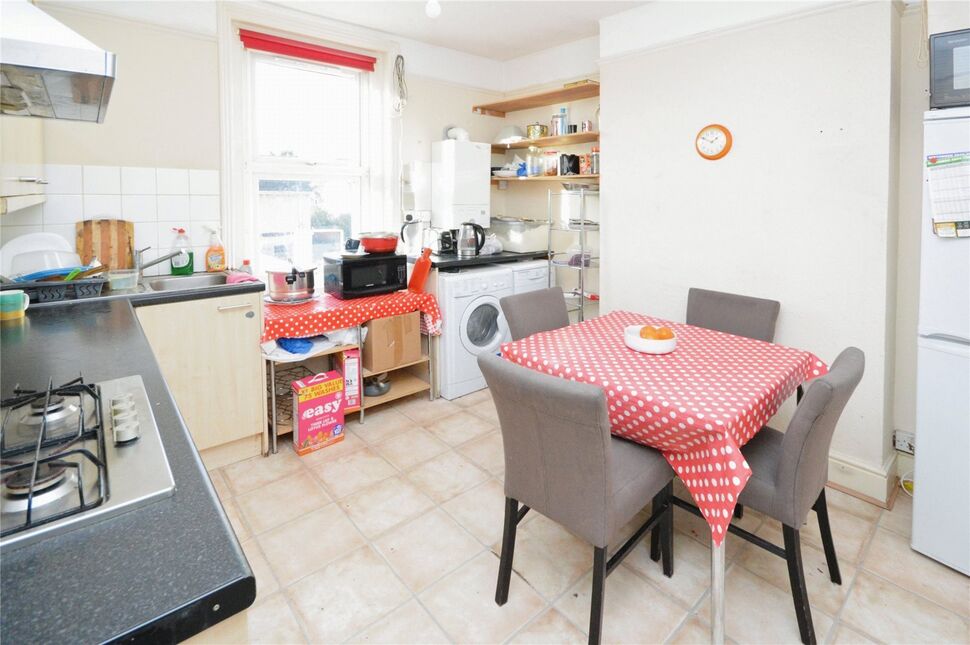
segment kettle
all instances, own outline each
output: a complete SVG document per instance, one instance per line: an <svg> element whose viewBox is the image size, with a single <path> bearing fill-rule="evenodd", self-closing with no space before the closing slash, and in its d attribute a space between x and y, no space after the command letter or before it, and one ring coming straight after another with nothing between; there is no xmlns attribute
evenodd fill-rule
<svg viewBox="0 0 970 645"><path fill-rule="evenodd" d="M473 222L466 222L461 224L458 230L457 241L457 255L460 257L472 257L477 256L483 247L485 242L485 232L483 227Z"/></svg>

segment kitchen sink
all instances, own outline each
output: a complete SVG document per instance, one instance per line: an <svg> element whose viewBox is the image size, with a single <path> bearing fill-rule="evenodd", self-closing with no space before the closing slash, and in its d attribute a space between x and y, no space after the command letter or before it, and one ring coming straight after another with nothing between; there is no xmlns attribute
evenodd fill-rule
<svg viewBox="0 0 970 645"><path fill-rule="evenodd" d="M226 284L227 275L220 273L204 274L179 277L170 277L158 278L147 281L147 286L153 291L168 291L201 288L214 286L218 286Z"/></svg>

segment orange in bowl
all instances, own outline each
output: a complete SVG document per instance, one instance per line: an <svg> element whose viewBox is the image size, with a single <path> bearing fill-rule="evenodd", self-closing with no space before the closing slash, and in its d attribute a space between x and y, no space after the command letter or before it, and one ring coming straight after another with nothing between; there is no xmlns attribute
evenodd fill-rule
<svg viewBox="0 0 970 645"><path fill-rule="evenodd" d="M668 326L658 327L647 325L645 326L627 326L624 331L624 341L629 348L641 353L652 354L664 354L672 352L676 346L676 335Z"/></svg>

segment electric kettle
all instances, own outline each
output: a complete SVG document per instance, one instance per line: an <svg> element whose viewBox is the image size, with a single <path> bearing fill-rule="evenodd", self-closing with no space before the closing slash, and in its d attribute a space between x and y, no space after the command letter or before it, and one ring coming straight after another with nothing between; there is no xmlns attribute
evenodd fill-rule
<svg viewBox="0 0 970 645"><path fill-rule="evenodd" d="M457 241L457 255L460 257L472 257L477 256L483 247L485 242L485 232L483 227L475 223L470 222L466 222L461 224L458 230Z"/></svg>

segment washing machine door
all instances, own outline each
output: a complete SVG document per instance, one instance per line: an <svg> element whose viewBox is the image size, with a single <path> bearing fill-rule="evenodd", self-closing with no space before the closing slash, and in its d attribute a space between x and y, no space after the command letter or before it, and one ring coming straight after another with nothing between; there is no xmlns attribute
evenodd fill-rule
<svg viewBox="0 0 970 645"><path fill-rule="evenodd" d="M484 353L497 353L500 344L510 339L508 327L500 306L498 298L490 295L482 295L470 303L465 309L460 323L459 334L463 346L468 352L477 356Z"/></svg>

